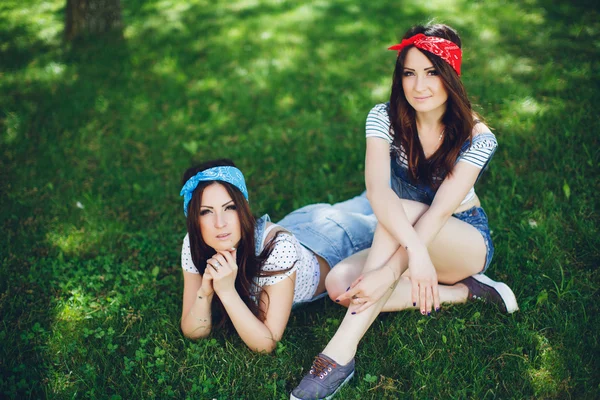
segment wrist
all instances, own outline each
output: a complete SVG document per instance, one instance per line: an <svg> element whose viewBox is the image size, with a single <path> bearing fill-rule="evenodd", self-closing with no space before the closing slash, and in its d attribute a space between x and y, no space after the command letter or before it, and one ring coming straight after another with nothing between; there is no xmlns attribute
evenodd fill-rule
<svg viewBox="0 0 600 400"><path fill-rule="evenodd" d="M414 242L403 246L409 256L409 257L414 254L418 254L424 252L428 251L427 250L426 246L419 242Z"/></svg>
<svg viewBox="0 0 600 400"><path fill-rule="evenodd" d="M239 296L235 288L230 288L232 289L223 289L218 291L217 294L221 302L224 304L235 298L239 298Z"/></svg>
<svg viewBox="0 0 600 400"><path fill-rule="evenodd" d="M196 301L208 301L208 302L212 301L213 295L214 297L214 292L213 292L209 294L205 294L204 292L198 291L196 294Z"/></svg>

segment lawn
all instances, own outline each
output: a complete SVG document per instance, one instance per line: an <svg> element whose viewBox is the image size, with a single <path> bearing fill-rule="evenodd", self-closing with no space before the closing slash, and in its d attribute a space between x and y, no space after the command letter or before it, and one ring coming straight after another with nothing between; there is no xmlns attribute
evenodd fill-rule
<svg viewBox="0 0 600 400"><path fill-rule="evenodd" d="M285 399L340 323L346 310L325 299L293 312L286 333L273 354L253 354L236 335L215 331L210 338L196 343L183 337L179 328L182 287L180 247L186 229L179 192L182 172L194 162L220 157L232 158L246 174L253 213L277 219L296 208L314 202L336 202L364 189L364 121L372 105L388 100L395 53L386 50L413 24L435 19L458 28L464 43L463 80L475 105L498 137L499 149L477 189L491 222L497 252L488 275L512 286L522 310L507 316L480 302L446 307L433 318L410 312L382 315L366 335L357 354L357 374L338 397L352 399L409 398L600 399L599 304L600 221L598 206L600 154L600 120L593 104L600 104L600 13L593 1L431 1L123 0L124 39L98 38L71 46L62 42L65 1L3 0L0 9L0 398L98 398Z"/></svg>

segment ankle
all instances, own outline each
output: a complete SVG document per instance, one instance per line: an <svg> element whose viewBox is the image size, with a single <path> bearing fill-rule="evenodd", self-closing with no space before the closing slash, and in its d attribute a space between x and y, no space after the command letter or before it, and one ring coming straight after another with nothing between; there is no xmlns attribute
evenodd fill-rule
<svg viewBox="0 0 600 400"><path fill-rule="evenodd" d="M354 357L356 353L356 348L339 348L331 346L327 346L322 352L322 353L334 360L341 365L347 365Z"/></svg>

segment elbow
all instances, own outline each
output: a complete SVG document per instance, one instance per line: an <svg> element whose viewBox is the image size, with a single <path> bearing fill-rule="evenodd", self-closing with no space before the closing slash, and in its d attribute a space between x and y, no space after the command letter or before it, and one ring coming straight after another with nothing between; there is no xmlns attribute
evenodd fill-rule
<svg viewBox="0 0 600 400"><path fill-rule="evenodd" d="M367 183L366 188L366 197L370 204L373 204L374 199L377 197L375 193L375 187L374 189L373 185L368 185Z"/></svg>
<svg viewBox="0 0 600 400"><path fill-rule="evenodd" d="M182 332L184 336L188 339L194 340L198 340L207 338L210 334L211 330L209 326L208 328L201 327L194 329L190 329L183 326L181 326Z"/></svg>
<svg viewBox="0 0 600 400"><path fill-rule="evenodd" d="M249 348L254 352L259 353L268 354L272 353L275 349L276 347L276 343L275 345L270 345L260 346L253 348Z"/></svg>
<svg viewBox="0 0 600 400"><path fill-rule="evenodd" d="M265 341L265 343L263 343L254 347L249 346L252 351L259 353L269 354L273 352L277 347L278 340L274 340Z"/></svg>

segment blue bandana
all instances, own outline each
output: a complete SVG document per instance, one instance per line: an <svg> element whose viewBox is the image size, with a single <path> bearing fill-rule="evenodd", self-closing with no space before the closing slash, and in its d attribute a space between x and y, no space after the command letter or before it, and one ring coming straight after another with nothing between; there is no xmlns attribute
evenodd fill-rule
<svg viewBox="0 0 600 400"><path fill-rule="evenodd" d="M187 217L188 205L191 200L193 192L201 181L221 181L229 183L233 185L240 190L246 199L248 201L248 193L245 182L244 176L240 170L231 166L218 166L202 171L189 179L181 189L180 196L184 196L184 213Z"/></svg>

